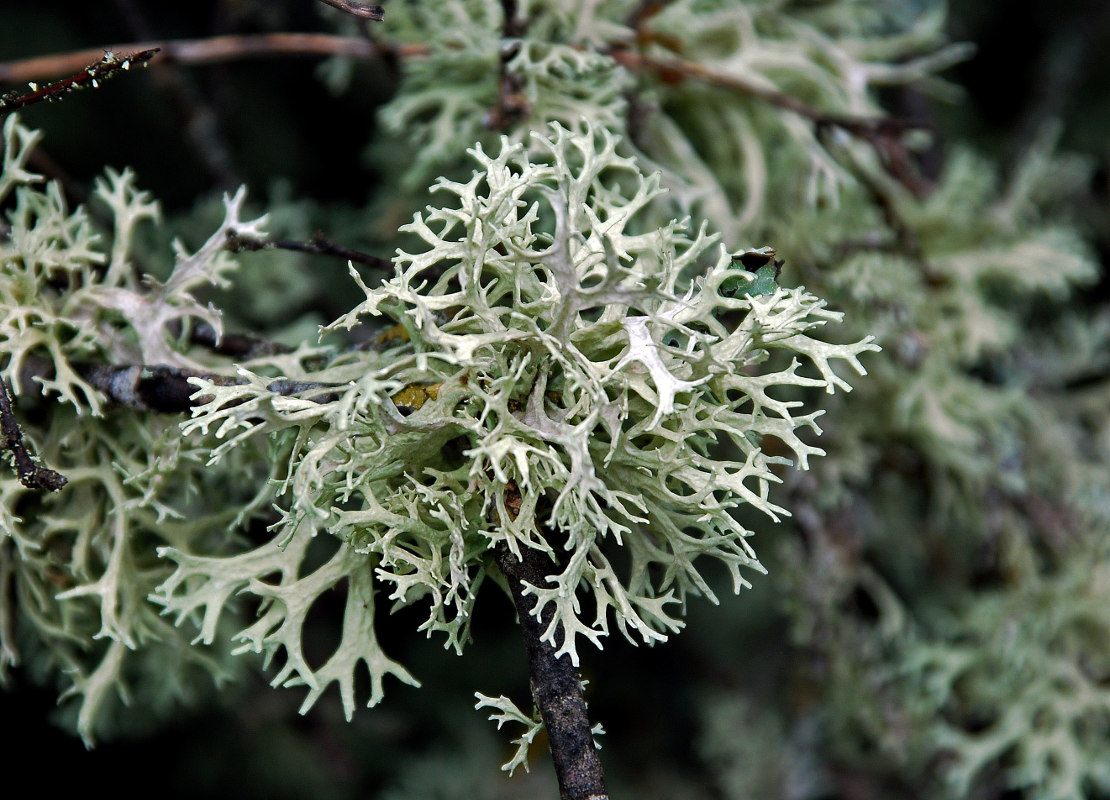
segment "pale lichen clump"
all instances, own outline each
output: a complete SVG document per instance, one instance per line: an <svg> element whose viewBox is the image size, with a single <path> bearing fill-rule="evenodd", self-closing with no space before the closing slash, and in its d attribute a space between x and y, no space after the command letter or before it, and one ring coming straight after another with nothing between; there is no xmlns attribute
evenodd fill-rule
<svg viewBox="0 0 1110 800"><path fill-rule="evenodd" d="M465 184L441 179L433 188L451 200L414 218L404 229L427 244L420 253L398 252L394 277L373 289L360 282L367 298L325 330L347 329L383 315L401 331L385 349L343 352L321 371L298 377L317 386L293 397L273 392L263 377L244 372L245 383L231 386L194 378L204 403L184 426L185 433L212 432L227 441L214 451L214 461L260 434L291 444L274 543L237 556L209 559L165 549L180 566L156 598L181 619L202 610L207 641L229 596L244 590L263 599L260 620L239 635L245 649L286 656L275 682L310 686L306 708L335 680L351 714L355 666L369 664L376 703L384 674L414 679L380 650L373 636L375 586L388 585L395 606L427 602L426 631L440 631L459 652L467 641L474 598L486 575L500 579L490 555L495 544L540 550L552 556L549 584L527 588L538 600L534 613L556 609L544 637L577 664L579 636L600 646L612 622L630 641L657 642L680 628L688 595L715 596L704 574L706 561L724 564L737 591L747 585L742 569L763 570L733 509L748 504L776 519L787 512L769 499L777 464L806 464L820 450L800 435L820 415L803 402L809 391L849 389L836 362L863 374L860 353L878 349L869 337L853 344L829 344L815 334L840 316L803 288L780 288L765 273L747 272L740 257L774 264L770 249L729 254L703 226L694 233L677 221L657 229L639 222L663 195L658 176L643 176L634 160L616 154L616 138L602 128L554 126L525 145L504 140L499 154L470 151L480 168ZM342 641L322 669L309 667L301 650L302 623L314 598L346 577L350 581ZM308 542L322 529L341 540L330 562L305 575L299 566ZM776 456L760 446L767 437L776 441Z"/></svg>
<svg viewBox="0 0 1110 800"><path fill-rule="evenodd" d="M163 282L141 274L135 264L136 233L143 226L161 221L158 204L136 186L134 173L108 171L92 193L108 224L95 225L87 208L68 209L61 187L26 168L38 137L13 115L5 121L0 149L0 201L5 207L0 233L0 374L18 400L24 435L39 458L66 477L64 490L41 494L23 484L13 470L0 475L0 680L14 667L24 666L38 679L58 685L76 731L89 743L105 732L147 725L199 690L191 671L227 677L231 669L220 653L191 647L184 631L176 628L147 597L172 572L172 565L156 557L153 542L189 549L219 549L234 518L254 512L251 498L271 468L246 450L225 465L241 477L237 482L204 469L211 443L182 439L173 419L116 407L90 377L96 366L148 364L198 367L189 350L187 330L201 321L219 327L219 313L195 296L223 280L235 262L223 249L226 229L261 231L262 220L242 220L243 191L226 200L223 224L205 244L192 253L179 244L176 263ZM126 701L150 713L145 716L119 714Z"/></svg>

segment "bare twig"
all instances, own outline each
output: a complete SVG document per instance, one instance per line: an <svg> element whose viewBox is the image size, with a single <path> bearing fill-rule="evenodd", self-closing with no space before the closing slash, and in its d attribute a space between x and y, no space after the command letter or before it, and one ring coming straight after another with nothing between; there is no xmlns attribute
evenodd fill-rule
<svg viewBox="0 0 1110 800"><path fill-rule="evenodd" d="M65 486L68 481L63 475L44 466L30 454L24 442L22 433L16 420L6 384L0 380L0 432L2 432L2 447L12 454L19 479L22 485L30 489L56 491Z"/></svg>
<svg viewBox="0 0 1110 800"><path fill-rule="evenodd" d="M254 237L242 236L230 231L227 237L227 249L232 252L254 251L280 249L313 254L335 256L381 270L392 271L393 265L390 260L338 245L330 241L321 233L316 233L309 242L286 240L261 239Z"/></svg>
<svg viewBox="0 0 1110 800"><path fill-rule="evenodd" d="M625 49L615 49L611 54L614 59L630 69L654 71L665 79L692 79L752 96L779 108L790 111L821 125L841 128L855 135L867 138L883 133L898 133L911 129L928 127L924 124L887 117L869 117L839 114L821 111L788 94L760 86L737 76L716 72L694 62L675 58L659 58L638 53Z"/></svg>
<svg viewBox="0 0 1110 800"><path fill-rule="evenodd" d="M93 57L82 60L81 64L90 64L75 74L40 87L32 82L30 85L31 91L24 93L10 92L0 96L0 117L43 101L54 101L62 99L73 92L88 87L97 88L101 82L127 71L133 66L146 66L158 51L157 47L145 49L127 56L120 56L111 51L106 52L100 51Z"/></svg>
<svg viewBox="0 0 1110 800"><path fill-rule="evenodd" d="M193 40L175 40L121 44L111 47L113 51L160 49L158 60L165 59L187 66L200 66L234 61L277 56L343 56L370 60L394 54L402 58L424 56L430 51L424 44L400 45L392 49L378 45L364 38L311 33L267 33L261 34L219 36ZM46 79L77 70L103 56L105 48L95 48L60 54L53 54L15 61L0 63L0 83L19 83Z"/></svg>
<svg viewBox="0 0 1110 800"><path fill-rule="evenodd" d="M361 19L376 21L382 21L384 17L384 10L379 6L372 6L351 0L319 0L322 2L346 13Z"/></svg>

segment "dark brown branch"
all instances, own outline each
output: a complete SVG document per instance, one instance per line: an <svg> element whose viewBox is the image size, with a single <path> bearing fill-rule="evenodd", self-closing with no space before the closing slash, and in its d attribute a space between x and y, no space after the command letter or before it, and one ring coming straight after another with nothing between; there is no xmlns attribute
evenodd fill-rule
<svg viewBox="0 0 1110 800"><path fill-rule="evenodd" d="M195 403L191 398L199 389L188 381L190 377L202 377L222 385L234 384L242 381L204 373L196 373L166 366L125 366L94 364L90 365L77 365L77 372L84 380L107 396L111 402L129 409L155 413L181 413L189 410Z"/></svg>
<svg viewBox="0 0 1110 800"><path fill-rule="evenodd" d="M63 475L44 466L28 452L23 436L15 417L11 399L5 382L0 381L0 432L2 432L2 447L12 454L17 474L22 485L30 489L56 491L65 486L68 481Z"/></svg>
<svg viewBox="0 0 1110 800"><path fill-rule="evenodd" d="M562 800L607 800L608 794L583 695L581 680L569 657L556 658L554 646L540 640L555 611L550 604L538 618L531 613L537 599L523 594L524 585L545 586L551 562L544 554L527 547L521 547L522 559L518 558L501 542L494 549L496 563L507 579L524 635L529 664L531 690L547 732Z"/></svg>
<svg viewBox="0 0 1110 800"><path fill-rule="evenodd" d="M234 253L275 249L280 249L313 254L335 256L381 270L392 272L393 268L391 260L343 247L330 241L321 233L316 233L309 242L263 239L238 235L229 231L227 238L227 249Z"/></svg>
<svg viewBox="0 0 1110 800"><path fill-rule="evenodd" d="M523 35L527 27L527 23L524 19L520 18L516 0L501 0L503 18L502 22L503 36L508 39L518 38Z"/></svg>
<svg viewBox="0 0 1110 800"><path fill-rule="evenodd" d="M51 102L62 99L75 91L85 88L97 88L100 83L129 70L133 66L146 66L158 51L157 47L142 50L131 55L121 57L110 51L100 52L98 60L86 59L81 63L89 65L70 77L55 81L40 87L31 82L31 91L25 93L9 92L0 96L0 117L43 101Z"/></svg>
<svg viewBox="0 0 1110 800"><path fill-rule="evenodd" d="M384 17L384 10L379 6L372 6L351 0L321 0L319 1L346 13L361 19L376 21L382 21Z"/></svg>
<svg viewBox="0 0 1110 800"><path fill-rule="evenodd" d="M487 112L483 121L485 127L492 130L507 131L523 120L529 113L529 104L524 94L521 76L509 70L508 64L519 53L520 45L519 39L527 28L527 21L518 18L518 10L515 0L501 0L503 18L502 22L503 36L498 71L498 96L496 105Z"/></svg>

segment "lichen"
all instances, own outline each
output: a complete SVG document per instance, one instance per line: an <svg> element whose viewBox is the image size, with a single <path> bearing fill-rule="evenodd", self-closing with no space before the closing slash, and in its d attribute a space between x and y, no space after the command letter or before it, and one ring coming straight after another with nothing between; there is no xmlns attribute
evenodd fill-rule
<svg viewBox="0 0 1110 800"><path fill-rule="evenodd" d="M504 140L498 154L470 151L479 168L467 183L441 180L432 188L450 200L417 216L403 229L425 242L426 250L396 254L394 276L374 289L360 283L366 298L324 330L332 334L381 316L405 332L385 350L338 351L328 366L297 378L321 387L294 397L276 393L257 374L234 386L194 378L203 402L182 429L187 436L210 433L226 441L212 452L214 462L264 435L293 443L280 488L282 514L270 546L229 558L202 558L166 548L179 568L155 598L181 619L203 610L206 641L227 597L241 591L263 599L263 616L239 636L249 648L286 656L275 682L309 685L308 706L331 680L338 680L348 716L353 712L353 668L360 659L370 664L376 703L383 674L412 678L381 652L372 636L372 595L384 589L395 607L423 603L429 611L420 629L444 635L446 645L461 652L467 640L475 597L492 568L491 549L502 542L514 553L533 547L552 558L548 585L526 587L538 600L534 613L556 608L544 638L577 665L581 638L600 646L612 623L628 640L655 643L681 628L684 603L693 594L716 599L703 574L707 560L723 565L737 591L748 585L742 569L763 570L733 509L748 504L777 520L788 512L770 499L775 466L791 460L762 450L764 436L780 442L802 468L821 450L802 438L805 428L819 434L815 412L775 395L792 388L848 389L837 362L863 374L859 354L878 348L869 339L835 346L815 337L823 325L840 318L802 288L767 287L753 296L734 286L758 281L703 226L691 235L685 223L639 229L637 215L662 195L657 176L644 176L605 129L585 125L574 131L555 125L525 146ZM344 629L360 633L338 645L329 667L316 671L301 656L303 613L314 597L344 575L364 601L347 605ZM331 562L306 576L296 569L301 552L319 530L341 542ZM421 386L421 402L396 403Z"/></svg>

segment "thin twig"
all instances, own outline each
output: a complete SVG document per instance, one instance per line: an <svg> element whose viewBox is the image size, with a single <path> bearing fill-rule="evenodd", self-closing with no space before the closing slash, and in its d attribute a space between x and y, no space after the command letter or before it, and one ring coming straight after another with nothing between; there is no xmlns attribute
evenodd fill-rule
<svg viewBox="0 0 1110 800"><path fill-rule="evenodd" d="M692 79L752 96L779 108L790 111L821 125L839 127L857 136L870 137L880 133L898 133L911 129L927 127L923 124L886 117L869 117L839 114L821 111L788 94L761 86L739 77L714 71L694 62L675 58L660 58L637 53L627 49L615 49L611 54L614 59L629 69L654 71L666 79Z"/></svg>
<svg viewBox="0 0 1110 800"><path fill-rule="evenodd" d="M516 0L501 0L502 12L503 16L502 23L502 30L504 38L511 39L522 37L527 27L527 21L519 17L519 10L517 6Z"/></svg>
<svg viewBox="0 0 1110 800"><path fill-rule="evenodd" d="M89 65L69 77L54 81L41 87L32 82L30 85L31 91L24 93L10 92L0 96L0 118L26 107L45 101L50 102L62 99L75 91L85 88L97 88L100 83L129 70L133 66L146 66L158 51L158 47L151 47L127 56L120 56L111 51L105 52L101 51L92 57L83 59L80 63Z"/></svg>
<svg viewBox="0 0 1110 800"><path fill-rule="evenodd" d="M267 33L261 34L227 35L193 40L175 40L119 44L110 48L114 52L155 49L160 50L157 60L168 59L187 66L200 66L234 61L277 56L343 56L367 60L396 55L402 58L424 56L430 51L425 44L399 45L392 49L374 43L364 38L312 33ZM19 83L46 79L77 70L103 56L106 48L93 48L68 53L48 55L8 62L0 63L0 83Z"/></svg>
<svg viewBox="0 0 1110 800"><path fill-rule="evenodd" d="M916 265L927 285L936 287L944 284L945 280L928 262L916 234L903 218L898 198L890 183L866 169L854 158L839 159L869 193L882 214L884 221L896 238L890 251L900 253L908 258ZM886 172L896 181L919 197L925 197L931 190L931 183L916 170L910 160L908 152L892 137L877 135L866 137L879 154ZM827 135L828 128L819 125L817 129L818 140L835 159L839 155Z"/></svg>
<svg viewBox="0 0 1110 800"><path fill-rule="evenodd" d="M44 466L30 454L23 439L23 434L15 418L11 399L5 382L0 381L0 431L2 431L2 448L12 453L18 477L22 485L30 489L56 491L65 486L68 481L63 475Z"/></svg>
<svg viewBox="0 0 1110 800"><path fill-rule="evenodd" d="M309 242L286 240L260 239L255 237L243 236L230 231L227 236L227 249L232 253L277 249L314 254L334 256L377 269L391 272L394 268L391 260L343 247L330 241L321 233L316 233Z"/></svg>
<svg viewBox="0 0 1110 800"><path fill-rule="evenodd" d="M694 62L675 58L659 58L636 53L626 49L619 49L612 52L614 59L631 69L652 70L665 80L692 79L725 89L751 96L776 107L796 114L814 123L818 138L828 150L826 132L833 128L838 128L868 142L879 155L887 172L918 197L926 196L932 188L930 182L916 169L900 135L908 130L930 128L929 123L890 117L870 117L821 111L788 94L761 86L737 76L716 72Z"/></svg>
<svg viewBox="0 0 1110 800"><path fill-rule="evenodd" d="M246 334L223 333L219 335L214 327L207 323L200 322L190 329L190 343L209 349L215 353L233 358L240 361L244 361L293 352L294 348L259 337Z"/></svg>
<svg viewBox="0 0 1110 800"><path fill-rule="evenodd" d="M524 637L528 657L531 689L547 733L562 800L608 800L608 793L583 694L580 676L568 657L558 658L551 643L541 640L552 620L555 611L550 605L538 615L532 614L537 598L523 594L527 585L545 586L552 562L543 554L529 547L521 547L519 559L503 541L494 547L496 564L507 579ZM507 508L518 508L517 498L507 497ZM510 487L510 493L516 493L515 487Z"/></svg>
<svg viewBox="0 0 1110 800"><path fill-rule="evenodd" d="M379 6L372 6L351 0L319 0L322 2L346 13L361 19L376 21L382 21L384 17L384 10Z"/></svg>

